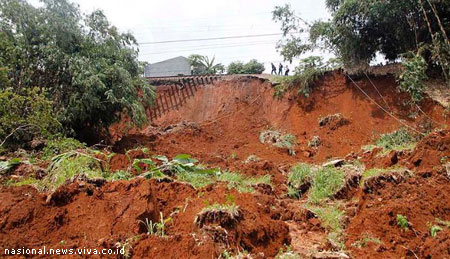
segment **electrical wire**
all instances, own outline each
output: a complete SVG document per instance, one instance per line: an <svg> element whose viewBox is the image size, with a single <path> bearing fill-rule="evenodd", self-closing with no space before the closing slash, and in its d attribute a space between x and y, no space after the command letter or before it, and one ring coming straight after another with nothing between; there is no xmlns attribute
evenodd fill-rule
<svg viewBox="0 0 450 259"><path fill-rule="evenodd" d="M270 33L268 34L246 35L232 36L223 37L207 38L189 39L175 40L159 41L149 42L145 42L137 43L140 45L161 44L170 43L184 42L203 41L219 40L228 39L250 38L260 37L279 36L283 34L281 33Z"/></svg>

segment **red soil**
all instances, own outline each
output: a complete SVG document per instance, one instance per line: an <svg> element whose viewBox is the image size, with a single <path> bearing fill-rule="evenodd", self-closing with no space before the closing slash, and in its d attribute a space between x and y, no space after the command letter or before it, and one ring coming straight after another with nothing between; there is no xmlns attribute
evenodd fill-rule
<svg viewBox="0 0 450 259"><path fill-rule="evenodd" d="M413 177L395 182L384 181L374 193L365 193L353 185L339 198L348 208L345 234L347 251L355 258L382 258L421 257L449 258L449 230L442 231L434 238L430 237L427 224L437 217L443 220L450 220L449 180L442 165L442 158L450 155L450 131L436 132L423 139L412 152L392 153L384 157L378 157L376 152L362 154L361 147L373 142L378 135L396 130L402 125L369 100L352 83L347 83L343 74L337 72L328 75L316 85L310 98L297 98L292 95L279 100L273 98L274 88L265 80L244 78L222 81L202 87L177 110L170 111L143 129L128 129L126 120L111 127L112 140L116 154L108 162L111 170L127 170L134 158L146 158L156 154L171 157L178 154L187 153L211 166L237 171L249 176L272 174L273 191L263 187L253 194L242 194L221 184L216 184L197 190L184 183L140 179L94 184L76 182L62 187L50 196L29 187L0 187L0 247L66 247L113 248L118 243L137 236L130 250L134 258L217 258L225 249L234 252L246 250L255 257L266 258L274 257L282 246L291 244L294 250L306 254L309 246L319 250L329 249L326 239L326 231L312 213L301 209L304 200L297 201L286 198L286 173L292 165L300 161L319 164L332 157L346 157L350 159L362 155L367 167L388 167L398 163L420 173ZM405 104L408 99L406 95L397 92L394 78L386 76L372 79L388 104L381 98L368 80L357 80L358 84L373 98L411 126L420 129L427 117L420 113L414 120L409 118L415 108ZM210 223L201 227L194 223L196 216L207 204L225 203L227 195L232 195L242 214L241 218L233 224ZM290 156L287 150L260 143L258 134L265 129L274 129L295 135L299 143L295 148L296 156ZM160 212L173 219L167 223L167 238L145 235L146 230L140 220L159 221ZM427 98L420 106L438 127L447 123L442 107ZM319 127L319 118L339 113L348 121L336 127ZM361 249L351 246L366 233L383 240L381 245L369 244ZM404 233L396 224L396 214L406 215L414 228ZM315 135L320 137L321 145L316 148L309 147L308 143ZM138 150L124 153L134 147L146 147L151 151L147 154ZM244 163L251 154L259 157L260 161ZM18 172L26 172L24 167Z"/></svg>

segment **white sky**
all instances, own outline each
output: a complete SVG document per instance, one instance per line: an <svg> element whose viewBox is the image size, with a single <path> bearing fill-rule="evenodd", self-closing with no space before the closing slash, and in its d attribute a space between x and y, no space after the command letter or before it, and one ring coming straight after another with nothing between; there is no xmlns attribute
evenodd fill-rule
<svg viewBox="0 0 450 259"><path fill-rule="evenodd" d="M70 0L79 4L82 11L89 13L96 9L102 9L110 21L122 31L131 31L140 43L147 42L232 36L281 33L280 25L272 21L272 12L275 6L290 3L299 16L308 21L313 21L319 19L328 19L329 15L325 7L325 0L185 0L129 0L125 1L109 0ZM275 50L276 43L281 36L262 37L190 42L144 45L140 45L140 60L152 63L179 56L188 56L192 54L215 56L217 62L227 65L233 61L239 60L245 62L253 58L265 63L266 69L270 69L270 62L278 63L284 59ZM292 70L296 63L290 66Z"/></svg>

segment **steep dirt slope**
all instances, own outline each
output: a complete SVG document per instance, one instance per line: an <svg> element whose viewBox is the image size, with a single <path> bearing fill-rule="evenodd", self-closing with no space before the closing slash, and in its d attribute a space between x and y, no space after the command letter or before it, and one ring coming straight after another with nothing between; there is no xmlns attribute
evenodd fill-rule
<svg viewBox="0 0 450 259"><path fill-rule="evenodd" d="M337 72L327 76L317 84L313 93L309 98L300 98L286 97L281 100L273 98L274 89L269 82L258 79L249 79L243 78L236 81L225 81L202 88L178 110L173 110L143 130L133 130L125 137L120 131L123 125L112 126L112 132L117 142L117 151L140 145L150 146L155 153L171 155L187 152L212 163L224 160L234 153L243 160L253 154L263 159L282 162L291 162L301 160L312 162L322 162L331 157L341 157L353 152L358 152L362 146L372 142L379 134L394 131L402 125L363 95L352 83L346 82L344 75ZM395 80L391 77L381 77L373 80L384 99L384 101L367 79L358 81L359 86L387 110L391 111L399 118L416 127L430 120L415 108L407 104L407 95L397 92ZM259 133L266 129L276 129L282 132L294 134L300 143L296 148L296 157L289 156L287 152L259 143ZM422 105L422 109L439 127L446 122L444 109L427 98ZM333 128L319 126L319 118L339 113L348 121L343 125ZM317 148L308 148L308 143L315 135L321 139L321 145ZM172 127L184 121L187 126Z"/></svg>

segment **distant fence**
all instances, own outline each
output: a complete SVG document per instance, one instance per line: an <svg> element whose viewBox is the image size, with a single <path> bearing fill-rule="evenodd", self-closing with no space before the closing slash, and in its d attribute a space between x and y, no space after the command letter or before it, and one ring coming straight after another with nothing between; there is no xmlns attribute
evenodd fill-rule
<svg viewBox="0 0 450 259"><path fill-rule="evenodd" d="M170 111L174 109L179 109L189 98L193 97L195 93L201 86L211 84L219 80L223 77L215 74L210 76L191 76L169 77L149 77L147 78L150 84L156 88L157 96L155 103L149 110L150 121L153 121Z"/></svg>

